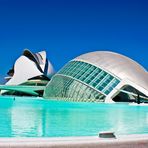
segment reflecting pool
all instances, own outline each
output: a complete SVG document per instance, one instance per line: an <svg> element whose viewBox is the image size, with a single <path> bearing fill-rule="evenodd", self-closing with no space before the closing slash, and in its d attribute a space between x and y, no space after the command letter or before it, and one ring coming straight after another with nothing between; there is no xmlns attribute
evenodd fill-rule
<svg viewBox="0 0 148 148"><path fill-rule="evenodd" d="M75 136L93 136L97 135L101 131L114 131L117 135L134 134L144 134L148 133L148 105L132 105L120 103L109 104L101 103L87 103L67 102L61 101L45 100L40 98L10 97L0 97L0 137L52 137Z"/></svg>

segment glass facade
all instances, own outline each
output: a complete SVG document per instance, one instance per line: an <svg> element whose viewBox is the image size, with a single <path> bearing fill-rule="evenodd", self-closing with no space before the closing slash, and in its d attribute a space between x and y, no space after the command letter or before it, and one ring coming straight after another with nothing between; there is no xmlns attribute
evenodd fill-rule
<svg viewBox="0 0 148 148"><path fill-rule="evenodd" d="M59 74L70 76L75 78L95 88L100 91L104 94L108 95L113 89L120 81L116 78L104 71L97 67L87 63L78 61L72 61L68 63L65 67L61 69L58 73Z"/></svg>
<svg viewBox="0 0 148 148"><path fill-rule="evenodd" d="M97 101L104 101L105 96L109 94L118 84L121 81L116 78L112 76L112 75L97 67L88 63L79 61L72 61L68 63L56 74L48 85L46 90L45 91L45 97L56 98L62 98L67 99L73 101L92 101L90 102Z"/></svg>
<svg viewBox="0 0 148 148"><path fill-rule="evenodd" d="M45 97L47 98L61 100L70 101L87 102L103 102L105 96L102 94L91 88L84 84L69 77L67 77L60 75L55 75L47 87L47 89L45 91Z"/></svg>

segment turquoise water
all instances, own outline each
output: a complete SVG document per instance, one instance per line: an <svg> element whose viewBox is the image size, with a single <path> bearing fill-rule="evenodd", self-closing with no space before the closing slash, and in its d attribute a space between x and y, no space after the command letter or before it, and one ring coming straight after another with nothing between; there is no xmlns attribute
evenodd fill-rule
<svg viewBox="0 0 148 148"><path fill-rule="evenodd" d="M113 131L117 134L125 135L126 134L143 134L148 133L148 106L137 106L125 104L119 104L121 103L116 104L94 103L80 103L57 101L52 101L40 99L36 98L37 99L31 98L24 98L18 97L13 100L13 97L9 98L5 97L0 97L0 137L46 137L81 136L93 136L98 135L98 132L103 131Z"/></svg>

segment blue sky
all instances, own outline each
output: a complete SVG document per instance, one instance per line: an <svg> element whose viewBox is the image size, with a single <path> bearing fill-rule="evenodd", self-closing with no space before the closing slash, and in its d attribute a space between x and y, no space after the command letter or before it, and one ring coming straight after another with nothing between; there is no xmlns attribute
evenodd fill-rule
<svg viewBox="0 0 148 148"><path fill-rule="evenodd" d="M49 58L53 64L56 70L59 70L66 62L79 55L87 52L99 50L108 50L120 53L130 57L138 62L148 69L148 10L147 8L148 4L147 0L12 0L0 0L0 75L0 80L5 75L8 70L13 64L16 58L20 56L24 48L27 48L35 52L46 49Z"/></svg>

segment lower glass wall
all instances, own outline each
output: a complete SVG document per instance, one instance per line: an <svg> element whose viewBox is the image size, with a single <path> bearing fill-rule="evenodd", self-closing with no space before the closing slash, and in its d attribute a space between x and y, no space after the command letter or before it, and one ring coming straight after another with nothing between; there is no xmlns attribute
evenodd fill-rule
<svg viewBox="0 0 148 148"><path fill-rule="evenodd" d="M105 96L92 88L76 80L69 77L64 76L60 75L55 75L52 79L51 81L47 86L45 90L44 95L45 98L61 100L70 101L88 102L104 102L104 100Z"/></svg>

